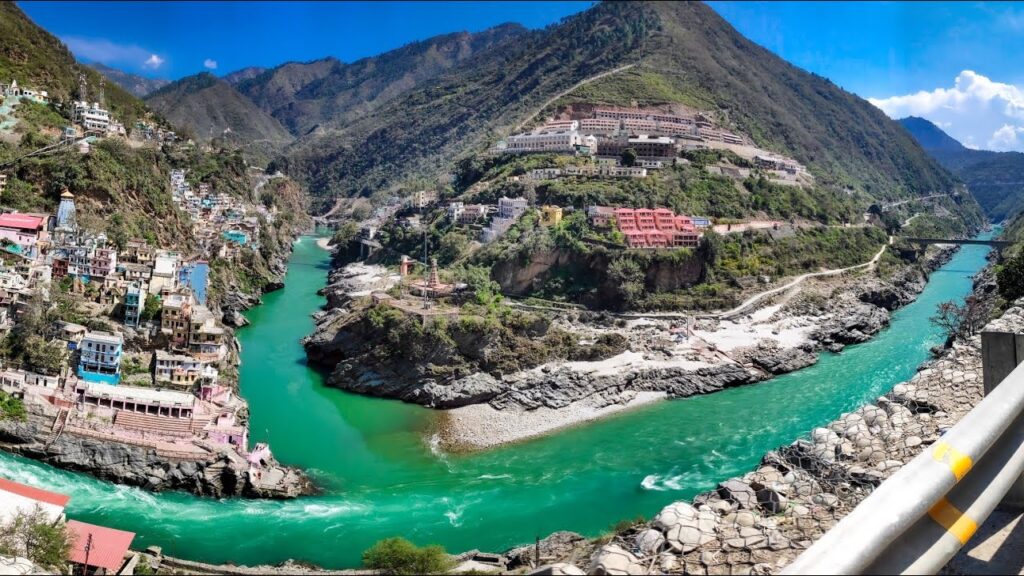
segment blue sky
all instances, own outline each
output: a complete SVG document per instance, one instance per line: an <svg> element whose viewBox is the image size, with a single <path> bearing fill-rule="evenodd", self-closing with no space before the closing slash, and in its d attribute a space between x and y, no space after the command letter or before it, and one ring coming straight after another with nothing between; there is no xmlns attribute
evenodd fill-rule
<svg viewBox="0 0 1024 576"><path fill-rule="evenodd" d="M543 27L591 6L592 2L279 2L19 2L18 4L36 23L63 40L81 60L96 61L145 76L175 79L209 69L221 75L247 66L271 67L287 61L306 61L332 56L348 62L384 52L417 40L457 31L477 31L506 22L517 22L531 28Z"/></svg>
<svg viewBox="0 0 1024 576"><path fill-rule="evenodd" d="M792 2L714 2L710 5L743 34L800 67L829 78L837 84L873 102L894 118L911 114L926 117L969 146L1003 150L1024 150L1024 89L1024 68L1017 63L1024 48L1024 6L1006 3ZM439 34L462 30L476 31L510 20L536 29L591 6L591 2L411 2L379 3L225 2L83 3L20 2L22 9L39 24L65 41L78 57L154 77L177 78L208 69L220 75L249 65L272 66L291 60L305 61L330 56L350 62Z"/></svg>

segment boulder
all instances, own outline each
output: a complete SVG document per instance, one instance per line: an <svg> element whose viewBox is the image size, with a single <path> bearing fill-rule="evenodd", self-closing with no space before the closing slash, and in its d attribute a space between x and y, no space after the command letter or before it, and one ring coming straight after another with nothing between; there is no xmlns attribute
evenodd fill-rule
<svg viewBox="0 0 1024 576"><path fill-rule="evenodd" d="M738 480L729 480L718 484L718 493L723 499L736 503L740 508L747 509L754 509L757 505L757 499L755 491L750 485Z"/></svg>
<svg viewBox="0 0 1024 576"><path fill-rule="evenodd" d="M646 555L653 555L659 552L666 542L664 535L659 531L651 527L640 532L636 537L634 541L635 547Z"/></svg>
<svg viewBox="0 0 1024 576"><path fill-rule="evenodd" d="M614 544L610 544L601 547L594 553L588 570L588 574L603 575L641 575L646 574L646 566L642 564L638 558L631 553Z"/></svg>

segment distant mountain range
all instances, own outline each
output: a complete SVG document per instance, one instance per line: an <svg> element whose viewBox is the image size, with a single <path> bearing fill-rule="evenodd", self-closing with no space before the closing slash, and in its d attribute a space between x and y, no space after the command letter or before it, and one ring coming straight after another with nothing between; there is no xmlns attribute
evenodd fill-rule
<svg viewBox="0 0 1024 576"><path fill-rule="evenodd" d="M529 30L511 23L474 33L462 32L435 37L349 64L330 57L303 63L291 62L269 69L245 68L220 79L207 73L172 82L147 95L146 104L198 139L233 141L306 184L322 210L338 197L367 196L418 177L435 178L454 173L459 162L480 161L480 153L531 118L542 117L574 103L641 105L683 104L714 116L722 125L751 137L758 146L790 156L809 168L818 188L871 203L954 189L955 180L902 129L874 106L828 81L793 66L743 37L703 3L639 2L604 2L541 30Z"/></svg>
<svg viewBox="0 0 1024 576"><path fill-rule="evenodd" d="M908 117L898 120L936 160L952 172L966 184L989 218L994 221L1002 221L1024 211L1024 154L1017 152L1000 152L969 149L924 118Z"/></svg>
<svg viewBox="0 0 1024 576"><path fill-rule="evenodd" d="M108 79L127 91L136 96L141 98L169 84L172 81L165 79L156 79L148 78L107 66L101 63L93 63L88 65Z"/></svg>

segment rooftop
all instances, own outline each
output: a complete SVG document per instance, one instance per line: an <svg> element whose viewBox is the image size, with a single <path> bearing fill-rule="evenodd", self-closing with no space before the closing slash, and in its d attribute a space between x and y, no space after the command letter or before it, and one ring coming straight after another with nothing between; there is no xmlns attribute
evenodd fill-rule
<svg viewBox="0 0 1024 576"><path fill-rule="evenodd" d="M85 338L92 341L119 345L123 343L123 339L121 335L102 331L91 331L86 334Z"/></svg>
<svg viewBox="0 0 1024 576"><path fill-rule="evenodd" d="M26 230L38 230L42 229L46 218L44 216L22 213L9 213L5 214L0 214L0 227L11 228Z"/></svg>
<svg viewBox="0 0 1024 576"><path fill-rule="evenodd" d="M109 573L116 573L124 563L125 557L134 538L134 533L85 523L75 520L69 520L66 524L68 531L71 535L72 545L69 557L71 562L105 569Z"/></svg>
<svg viewBox="0 0 1024 576"><path fill-rule="evenodd" d="M108 397L126 400L153 403L170 406L179 405L184 407L193 406L195 402L195 397L187 393L126 386L95 383L86 383L86 392L90 395L96 397Z"/></svg>

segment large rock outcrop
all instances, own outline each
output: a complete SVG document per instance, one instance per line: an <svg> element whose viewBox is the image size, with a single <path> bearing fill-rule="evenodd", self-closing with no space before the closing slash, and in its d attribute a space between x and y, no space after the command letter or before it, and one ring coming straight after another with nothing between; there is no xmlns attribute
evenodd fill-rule
<svg viewBox="0 0 1024 576"><path fill-rule="evenodd" d="M264 468L264 475L273 475L277 481L271 486L261 486L250 481L248 463L240 456L229 451L209 451L209 455L202 459L175 458L160 454L153 448L78 435L66 429L59 434L51 432L55 415L44 406L29 404L25 421L0 420L0 449L32 458L63 469L88 473L101 479L155 491L180 490L203 496L220 497L292 498L313 492L313 486L300 471L283 467L271 460Z"/></svg>

